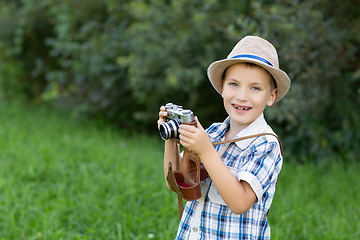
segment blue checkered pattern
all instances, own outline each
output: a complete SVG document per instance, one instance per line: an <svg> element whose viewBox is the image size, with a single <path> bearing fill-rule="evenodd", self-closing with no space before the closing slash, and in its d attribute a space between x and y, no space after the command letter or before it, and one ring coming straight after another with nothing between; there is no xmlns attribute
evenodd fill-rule
<svg viewBox="0 0 360 240"><path fill-rule="evenodd" d="M270 228L266 214L272 202L275 191L276 184L282 165L282 158L279 144L276 138L272 136L265 135L256 138L234 143L219 145L214 146L224 162L234 176L249 183L257 196L257 201L248 211L243 214L234 214L226 205L217 191L210 178L207 179L202 182L202 189L203 197L196 201L187 201L179 227L176 239L270 239ZM267 124L262 114L261 116L236 136L235 138L251 135L264 132L273 132ZM225 133L229 126L229 118L222 123L213 124L207 131L212 142L218 142L225 139Z"/></svg>

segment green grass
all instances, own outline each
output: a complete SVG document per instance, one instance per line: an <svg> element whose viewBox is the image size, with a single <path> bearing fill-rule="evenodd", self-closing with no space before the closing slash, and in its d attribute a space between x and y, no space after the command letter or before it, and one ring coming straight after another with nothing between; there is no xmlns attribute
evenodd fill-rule
<svg viewBox="0 0 360 240"><path fill-rule="evenodd" d="M135 135L126 130L121 130L89 122L74 121L69 114L43 106L0 103L0 240L26 239L174 239L177 229L178 219L176 195L166 189L163 178L162 152L163 144L158 136ZM360 189L359 178L360 163L354 163L347 165L340 163L321 165L306 164L300 165L289 161L285 161L269 218L273 239L360 239Z"/></svg>
<svg viewBox="0 0 360 240"><path fill-rule="evenodd" d="M285 163L281 173L278 186L273 205L270 212L270 221L272 229L272 235L274 239L360 239L360 174L360 163L342 163L336 162L330 164L320 165L308 164L302 165L291 163Z"/></svg>
<svg viewBox="0 0 360 240"><path fill-rule="evenodd" d="M177 226L177 206L176 197L167 190L164 184L162 158L162 140L143 136L132 136L126 132L107 127L97 127L96 124L79 122L70 119L68 114L43 107L36 108L32 106L11 105L7 106L2 104L0 108L0 239L146 239L154 234L156 239L172 239Z"/></svg>

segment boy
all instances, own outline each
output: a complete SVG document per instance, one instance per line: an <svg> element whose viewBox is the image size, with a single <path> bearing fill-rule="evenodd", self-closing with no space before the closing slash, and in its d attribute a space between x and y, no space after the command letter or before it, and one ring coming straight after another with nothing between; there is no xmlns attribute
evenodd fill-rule
<svg viewBox="0 0 360 240"><path fill-rule="evenodd" d="M267 220L267 212L272 202L278 177L283 162L280 145L275 136L265 135L232 143L213 146L212 143L262 133L273 133L272 129L267 124L262 113L266 106L271 106L285 95L290 86L290 80L286 73L279 69L278 58L276 50L268 41L256 36L247 36L238 42L226 59L214 62L208 67L208 77L213 86L222 96L225 109L229 116L223 123L214 123L205 131L196 117L197 127L182 124L179 129L181 145L198 155L209 174L209 178L202 182L202 197L195 201L187 201L180 223L176 239L270 239L270 227ZM168 139L165 143L164 163L165 177L167 173L167 168L169 161L174 161L174 152L173 145ZM158 125L166 121L167 112L161 106L159 114Z"/></svg>

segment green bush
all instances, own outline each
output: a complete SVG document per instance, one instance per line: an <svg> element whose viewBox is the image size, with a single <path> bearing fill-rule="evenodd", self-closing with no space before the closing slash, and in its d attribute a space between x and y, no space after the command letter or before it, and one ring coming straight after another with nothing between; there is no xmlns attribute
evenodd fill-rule
<svg viewBox="0 0 360 240"><path fill-rule="evenodd" d="M39 97L44 91L46 84L45 74L56 64L49 54L50 48L44 41L45 38L52 36L52 26L46 10L49 3L44 0L37 1L15 0L5 0L0 2L0 68L0 92L2 97L10 98L17 97L24 95L33 99Z"/></svg>
<svg viewBox="0 0 360 240"><path fill-rule="evenodd" d="M256 28L250 30L270 40L279 50L281 64L292 80L292 85L288 95L275 107L268 110L268 117L274 122L290 150L291 153L307 154L319 158L328 157L335 153L339 153L343 158L352 157L347 153L356 151L360 153L357 145L360 135L360 116L355 109L360 109L360 100L359 52L359 33L354 32L352 25L359 25L359 8L352 8L350 3L345 8L343 2L319 1L303 1L299 2L287 1L289 5L274 5L266 7L253 3L254 16L242 16L245 21L252 22ZM333 10L338 5L344 6L339 10ZM337 11L335 17L333 11ZM346 18L347 22L341 22Z"/></svg>
<svg viewBox="0 0 360 240"><path fill-rule="evenodd" d="M130 113L138 106L127 81L127 72L125 68L119 67L116 63L116 57L129 54L128 41L125 34L129 19L125 8L121 7L117 1L107 1L94 0L90 1L63 1L57 4L53 4L49 10L54 18L56 37L44 39L51 48L50 55L56 58L59 66L58 68L48 72L47 79L49 81L48 88L51 97L57 98L57 102L71 108L78 113L114 121L120 121L125 124L127 119L131 123Z"/></svg>
<svg viewBox="0 0 360 240"><path fill-rule="evenodd" d="M0 2L0 98L10 98L25 96L37 100L51 100L80 114L111 121L123 127L135 127L141 130L156 131L155 123L159 106L168 102L175 102L193 110L205 127L215 121L222 121L226 116L220 95L213 90L207 79L206 70L211 62L225 58L237 41L246 35L260 35L273 43L278 50L281 68L285 70L292 80L292 86L288 94L281 102L266 110L267 118L283 140L287 154L305 154L318 159L334 154L347 158L360 153L356 144L360 139L360 114L357 110L360 106L360 34L357 30L360 26L360 11L355 2L321 0L311 1L222 1L218 0L192 1L135 0L131 1L71 0L58 1L54 0L5 0Z"/></svg>

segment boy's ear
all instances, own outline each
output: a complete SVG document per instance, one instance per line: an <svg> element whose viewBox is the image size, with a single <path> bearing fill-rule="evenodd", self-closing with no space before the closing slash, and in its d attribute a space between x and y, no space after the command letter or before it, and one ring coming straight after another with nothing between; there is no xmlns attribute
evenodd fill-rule
<svg viewBox="0 0 360 240"><path fill-rule="evenodd" d="M274 103L276 98L277 92L277 88L275 88L272 92L270 96L270 98L267 104L267 106L272 106Z"/></svg>

